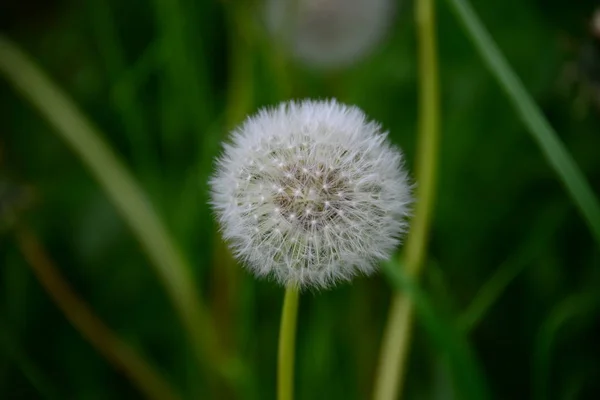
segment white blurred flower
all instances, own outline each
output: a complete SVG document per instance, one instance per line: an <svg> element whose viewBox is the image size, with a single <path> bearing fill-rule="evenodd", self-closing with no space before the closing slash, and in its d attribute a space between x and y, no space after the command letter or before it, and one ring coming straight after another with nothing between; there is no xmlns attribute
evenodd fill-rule
<svg viewBox="0 0 600 400"><path fill-rule="evenodd" d="M591 25L591 27L592 33L597 40L600 40L600 7L594 11L592 18Z"/></svg>
<svg viewBox="0 0 600 400"><path fill-rule="evenodd" d="M385 34L392 20L394 12L394 1L390 0L265 0L265 22L271 34L280 39L292 55L305 64L320 68L337 68L352 64L372 50Z"/></svg>
<svg viewBox="0 0 600 400"><path fill-rule="evenodd" d="M402 154L392 147L378 124L368 121L360 109L331 101L286 102L273 109L264 109L249 118L233 133L232 142L225 145L224 152L217 162L217 169L210 181L213 207L218 217L224 237L230 244L236 257L258 276L272 276L282 284L304 287L327 287L339 280L348 280L358 273L370 274L380 260L387 259L397 246L406 227L406 218L411 197L407 175L402 169Z"/></svg>

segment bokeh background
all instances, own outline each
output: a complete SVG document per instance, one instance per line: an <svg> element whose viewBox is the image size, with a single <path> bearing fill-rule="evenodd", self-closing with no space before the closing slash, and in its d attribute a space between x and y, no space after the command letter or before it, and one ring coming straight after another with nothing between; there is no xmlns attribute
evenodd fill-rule
<svg viewBox="0 0 600 400"><path fill-rule="evenodd" d="M211 386L191 355L191 344L147 256L91 173L41 116L2 75L0 85L0 399L133 399L143 397L125 376L96 351L60 312L34 275L14 233L24 226L35 236L64 278L110 328L154 365L184 398L274 399L278 327L283 290L271 281L257 281L239 266L229 268L208 206L207 179L221 140L247 114L289 98L335 98L357 105L388 130L393 141L404 150L409 170L414 165L417 128L417 60L412 1L400 1L386 35L366 55L339 69L321 69L299 62L262 26L259 2L203 0L86 0L1 0L0 31L20 45L98 127L103 136L135 176L191 266L193 280L208 308L222 344L248 367L243 391ZM495 81L491 77L445 3L437 1L442 107L439 175L428 262L420 283L439 311L450 317L470 339L492 392L499 399L594 399L600 394L600 254L589 229ZM590 24L597 1L477 0L472 3L520 77L540 105L595 190L600 195L600 26L595 33ZM297 338L296 392L299 399L363 399L371 396L381 337L393 289L381 275L302 295ZM461 399L445 360L417 320L409 357L404 399Z"/></svg>

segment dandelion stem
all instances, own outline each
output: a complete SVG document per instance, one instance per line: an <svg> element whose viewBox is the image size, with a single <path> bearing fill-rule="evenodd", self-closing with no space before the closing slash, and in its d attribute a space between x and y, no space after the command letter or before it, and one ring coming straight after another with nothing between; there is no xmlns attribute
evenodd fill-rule
<svg viewBox="0 0 600 400"><path fill-rule="evenodd" d="M168 399L174 400L179 398L168 383L139 355L126 343L121 340L89 307L73 290L60 274L33 233L24 227L18 227L17 232L17 238L20 249L40 283L45 289L56 305L76 329L117 369L123 372L140 391L149 399L163 400Z"/></svg>
<svg viewBox="0 0 600 400"><path fill-rule="evenodd" d="M411 229L407 239L404 264L408 275L417 279L424 263L435 190L438 145L439 105L438 72L436 48L434 6L433 0L417 0L415 14L417 30L420 71L419 80L419 122L420 126L416 172L418 182L416 207ZM374 396L376 400L395 400L402 391L404 368L410 337L413 305L409 297L399 293L393 298L384 334L380 357L379 371L376 378Z"/></svg>
<svg viewBox="0 0 600 400"><path fill-rule="evenodd" d="M293 400L293 391L295 347L295 342L299 296L299 292L297 288L293 286L289 286L286 290L283 304L280 331L278 353L278 400Z"/></svg>

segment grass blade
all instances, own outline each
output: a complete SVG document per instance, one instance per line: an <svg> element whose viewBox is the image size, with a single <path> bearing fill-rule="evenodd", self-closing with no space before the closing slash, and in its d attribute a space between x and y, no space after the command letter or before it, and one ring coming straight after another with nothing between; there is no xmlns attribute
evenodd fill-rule
<svg viewBox="0 0 600 400"><path fill-rule="evenodd" d="M481 285L479 290L470 304L458 318L457 325L466 334L472 332L504 293L507 288L519 274L523 271L551 245L553 239L567 215L567 205L551 205L541 213L534 225L524 237L526 238L517 250L505 262L500 265L489 279Z"/></svg>
<svg viewBox="0 0 600 400"><path fill-rule="evenodd" d="M195 353L202 364L211 363L213 367L221 366L222 358L216 335L205 306L200 300L192 279L189 266L173 242L160 219L153 209L149 200L133 177L102 138L101 134L66 95L23 53L8 39L0 35L0 72L47 120L61 138L71 147L98 181L129 226L146 252L175 307L192 340ZM226 372L219 368L211 368L210 371Z"/></svg>
<svg viewBox="0 0 600 400"><path fill-rule="evenodd" d="M131 150L137 167L151 177L156 175L156 156L153 152L148 126L148 121L145 120L145 110L136 90L122 90L120 91L110 91L112 102L116 110L120 115L124 128L130 141ZM103 60L109 84L112 85L127 71L125 52L118 33L117 24L110 2L101 0L88 1L89 15L97 44Z"/></svg>
<svg viewBox="0 0 600 400"><path fill-rule="evenodd" d="M430 227L434 206L436 187L439 145L440 107L438 52L435 16L435 2L431 0L418 0L415 5L415 17L418 41L419 75L419 130L415 173L418 184L415 195L415 209L403 254L404 266L411 277L418 279L427 258L427 249ZM374 398L378 400L389 400L396 399L403 389L406 359L409 348L413 309L413 303L400 292L392 298L380 351L378 370L374 387Z"/></svg>
<svg viewBox="0 0 600 400"><path fill-rule="evenodd" d="M96 350L116 369L123 373L139 391L149 399L158 400L176 400L181 399L168 382L164 380L158 371L104 323L78 295L62 276L33 232L23 225L17 228L16 233L17 241L23 255L28 262L32 271L49 296L69 321Z"/></svg>
<svg viewBox="0 0 600 400"><path fill-rule="evenodd" d="M431 339L440 350L448 357L452 371L455 375L456 382L460 397L464 399L492 399L480 366L471 347L466 338L462 335L451 321L444 318L436 311L427 296L401 266L394 261L381 264L386 277L395 290L400 291L413 303L416 312Z"/></svg>
<svg viewBox="0 0 600 400"><path fill-rule="evenodd" d="M542 400L551 398L550 393L551 371L552 361L551 359L553 347L559 336L561 329L577 318L591 318L596 312L600 305L600 298L594 288L594 291L574 294L568 297L556 307L542 325L535 340L535 346L533 360L533 386L534 392L532 398Z"/></svg>
<svg viewBox="0 0 600 400"><path fill-rule="evenodd" d="M490 71L500 84L515 108L518 114L539 146L550 164L557 174L588 224L596 241L600 245L600 204L583 174L551 126L524 87L521 81L513 71L496 44L472 8L467 0L447 0Z"/></svg>

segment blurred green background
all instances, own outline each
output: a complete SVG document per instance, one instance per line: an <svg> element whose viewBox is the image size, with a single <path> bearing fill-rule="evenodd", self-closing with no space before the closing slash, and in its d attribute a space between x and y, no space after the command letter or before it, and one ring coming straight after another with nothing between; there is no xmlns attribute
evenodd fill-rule
<svg viewBox="0 0 600 400"><path fill-rule="evenodd" d="M141 399L141 393L75 330L39 284L16 240L15 225L29 227L70 285L120 337L148 359L184 398L274 399L277 341L283 290L272 282L256 280L240 267L224 268L215 225L207 204L207 179L221 140L245 115L288 98L335 98L360 107L388 130L393 141L403 149L411 172L415 160L417 107L417 62L412 3L401 0L387 36L373 52L345 70L319 71L285 58L261 27L259 7L251 1L151 0L1 0L0 31L20 45L77 104L96 125L140 183L191 266L193 279L210 311L221 342L247 366L243 391L211 386L193 359L190 341L145 253L91 173L40 115L4 78L0 78L0 341L0 399ZM440 167L428 262L421 283L437 308L469 336L492 392L497 399L593 399L600 395L600 254L588 227L445 4L437 2L442 104ZM595 37L589 23L598 1L476 0L473 5L587 177L596 193L600 193L600 28ZM327 291L302 294L297 341L296 392L299 399L364 399L371 395L380 342L392 290L382 275L359 279ZM411 346L404 399L461 399L444 359L417 321ZM484 303L487 295L494 301L480 314L467 313L473 302Z"/></svg>

